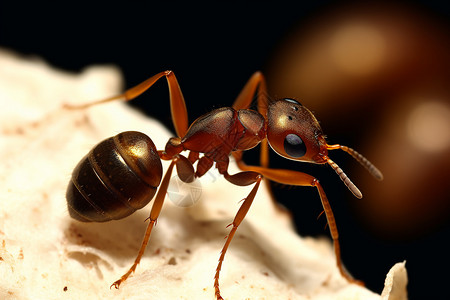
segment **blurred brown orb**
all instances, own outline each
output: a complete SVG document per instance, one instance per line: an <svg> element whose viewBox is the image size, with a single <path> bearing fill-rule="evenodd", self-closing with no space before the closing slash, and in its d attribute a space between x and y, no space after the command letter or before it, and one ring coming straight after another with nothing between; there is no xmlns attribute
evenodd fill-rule
<svg viewBox="0 0 450 300"><path fill-rule="evenodd" d="M450 44L448 22L401 5L362 4L333 10L303 24L282 43L270 65L268 75L269 88L277 97L294 96L315 112L329 136L347 137L351 140L359 139L359 144L351 144L372 161L384 174L384 181L380 183L367 176L359 166L346 171L364 194L363 201L353 201L355 212L363 223L374 232L387 238L404 238L417 237L448 221L450 216L450 133Z"/></svg>

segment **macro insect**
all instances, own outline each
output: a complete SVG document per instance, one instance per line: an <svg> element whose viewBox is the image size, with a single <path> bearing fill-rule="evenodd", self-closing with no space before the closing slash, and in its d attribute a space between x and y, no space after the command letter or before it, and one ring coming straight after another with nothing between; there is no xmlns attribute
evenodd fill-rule
<svg viewBox="0 0 450 300"><path fill-rule="evenodd" d="M232 184L240 186L254 185L252 189L244 200L231 224L231 229L222 249L214 278L215 295L217 299L222 299L219 284L219 276L226 253L236 231L248 212L263 178L288 185L317 187L332 237L337 264L341 274L350 282L360 283L347 273L341 261L337 227L331 207L322 186L315 177L299 171L269 168L269 147L282 156L291 160L330 165L351 192L358 198L362 198L362 194L341 169L328 156L328 150L340 149L350 154L378 180L383 178L381 172L361 154L346 146L328 144L316 118L309 110L294 99L288 98L270 101L267 96L264 76L259 71L253 74L240 93L232 106L216 109L198 118L188 128L188 116L184 98L175 75L172 71L165 71L157 74L117 96L82 105L67 105L71 109L78 109L116 100L132 100L147 90L158 80L165 77L169 86L171 114L177 136L169 139L164 150L158 150L148 136L139 132L124 132L100 142L75 167L66 194L69 213L72 218L84 222L103 222L125 218L155 199L148 219L149 223L145 233L141 247L133 264L125 274L111 285L117 288L134 272L143 255L153 228L161 211L174 166L181 181L188 183L204 175L214 164L220 174ZM261 145L260 166L246 165L242 158L243 152L257 146ZM231 154L241 171L235 174L227 173ZM171 162L164 175L161 160L170 160ZM256 96L257 111L249 108ZM187 157L183 155L184 150L188 152Z"/></svg>

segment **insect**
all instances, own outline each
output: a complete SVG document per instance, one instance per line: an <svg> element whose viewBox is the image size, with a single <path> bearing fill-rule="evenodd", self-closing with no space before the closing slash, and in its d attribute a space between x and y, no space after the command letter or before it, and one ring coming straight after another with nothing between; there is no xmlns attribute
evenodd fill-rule
<svg viewBox="0 0 450 300"><path fill-rule="evenodd" d="M291 160L330 165L349 189L359 199L363 195L341 169L328 156L328 150L340 149L350 154L378 180L382 180L383 174L362 155L347 146L327 144L320 126L314 115L296 100L288 98L272 101L268 100L264 76L259 72L254 73L239 94L232 107L225 107L214 110L198 118L188 128L188 116L184 98L175 75L172 71L163 71L117 96L82 105L67 107L74 110L116 100L132 100L147 90L158 80L165 77L169 88L171 113L177 137L170 138L163 150L157 150L151 139L141 132L124 132L100 142L81 160L74 170L66 194L68 209L71 217L83 222L104 222L123 218L145 206L155 197L148 220L148 224L141 247L133 264L127 272L111 285L117 288L134 272L142 257L163 205L173 168L176 167L179 178L188 183L204 175L214 164L221 175L232 184L240 186L254 185L252 189L244 200L231 224L231 229L222 249L214 278L215 297L222 300L219 284L219 275L228 248L239 226L245 217L254 199L263 178L287 185L316 187L322 203L333 241L337 265L342 275L350 282L361 283L346 272L340 258L340 246L335 218L325 192L317 179L299 171L269 168L269 147L282 156ZM261 144L260 166L246 165L242 159L243 151L248 150ZM234 157L241 171L235 174L228 174L229 156ZM161 160L171 160L170 164L164 175ZM249 108L256 95L257 111ZM188 157L183 155L184 150L188 152Z"/></svg>

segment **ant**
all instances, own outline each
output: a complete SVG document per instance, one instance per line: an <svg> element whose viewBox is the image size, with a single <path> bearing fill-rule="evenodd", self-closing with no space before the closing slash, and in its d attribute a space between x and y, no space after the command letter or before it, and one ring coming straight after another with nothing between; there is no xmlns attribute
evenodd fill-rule
<svg viewBox="0 0 450 300"><path fill-rule="evenodd" d="M219 284L219 274L228 248L240 224L245 217L254 199L263 178L288 185L317 187L331 233L338 269L349 282L363 284L347 273L341 260L337 225L328 199L319 181L309 174L291 170L268 168L269 145L277 154L291 160L320 164L329 164L352 193L358 198L362 198L362 194L337 164L328 157L328 150L340 149L351 155L377 179L382 180L383 174L362 155L347 146L327 144L319 124L312 112L295 100L287 98L269 102L266 91L266 82L261 72L254 73L239 94L232 107L225 107L214 110L198 118L188 128L188 116L184 98L175 75L172 71L164 71L127 90L121 95L82 105L66 105L71 109L80 109L115 100L132 100L143 93L162 77L167 79L170 96L171 114L177 136L169 139L164 150L157 150L151 139L141 132L124 132L100 142L80 161L74 170L66 194L68 209L71 217L82 222L103 222L125 218L146 205L156 196L148 218L149 222L141 247L133 264L125 274L111 285L117 288L134 272L147 246L151 232L161 211L173 169L175 166L179 177L186 184L202 176L214 165L227 181L238 186L255 185L244 200L231 225L231 229L221 252L214 278L215 297L222 300ZM254 147L261 144L260 166L246 165L242 159L243 152ZM228 174L229 155L232 155L241 171L235 174ZM162 159L171 161L163 178ZM248 109L256 95L258 111ZM181 155L182 151L189 151L188 157Z"/></svg>

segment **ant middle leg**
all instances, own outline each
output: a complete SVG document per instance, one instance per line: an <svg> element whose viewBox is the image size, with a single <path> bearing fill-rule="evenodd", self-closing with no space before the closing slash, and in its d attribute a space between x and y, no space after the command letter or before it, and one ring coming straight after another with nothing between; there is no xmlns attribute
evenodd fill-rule
<svg viewBox="0 0 450 300"><path fill-rule="evenodd" d="M252 183L256 183L255 184L251 191L245 199L243 203L239 209L232 223L226 227L232 226L230 232L226 238L226 241L222 249L218 264L216 269L214 285L215 291L215 295L218 300L223 300L220 290L219 285L219 276L224 259L229 246L236 232L238 227L242 221L245 217L254 199L262 179L261 175L255 172L250 171L248 172L242 172L232 175L227 175L225 178L231 182L234 180L229 178L233 178L238 181L242 180L241 185L247 185ZM244 182L247 183L249 184L244 184Z"/></svg>

